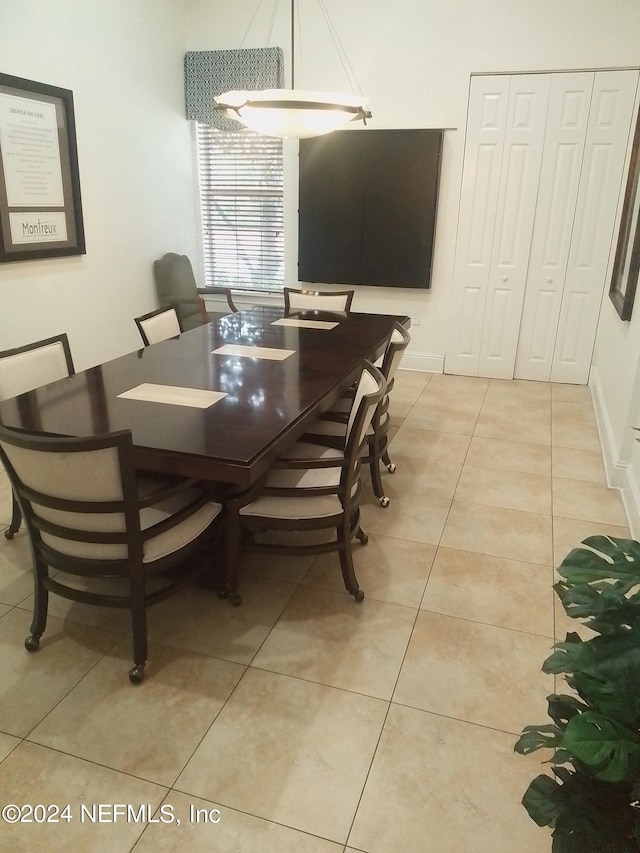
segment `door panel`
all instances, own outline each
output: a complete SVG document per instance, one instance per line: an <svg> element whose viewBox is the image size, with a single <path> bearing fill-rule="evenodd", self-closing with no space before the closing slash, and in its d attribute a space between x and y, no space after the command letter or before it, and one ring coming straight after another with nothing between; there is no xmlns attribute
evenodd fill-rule
<svg viewBox="0 0 640 853"><path fill-rule="evenodd" d="M512 378L513 374L525 286L543 147L545 123L551 75L514 75L511 80L496 219L479 362L479 375L499 378Z"/></svg>
<svg viewBox="0 0 640 853"><path fill-rule="evenodd" d="M574 233L570 250L551 373L551 381L584 384L588 382L597 325L605 285L619 195L622 183L626 150L632 121L638 77L638 71L596 72L586 138L584 158L575 214Z"/></svg>
<svg viewBox="0 0 640 853"><path fill-rule="evenodd" d="M520 332L514 375L522 379L550 380L554 349L570 247L594 77L593 73L552 74L543 156Z"/></svg>
<svg viewBox="0 0 640 853"><path fill-rule="evenodd" d="M446 357L446 372L477 376L488 279L489 275L503 148L510 80L508 76L488 76L484 77L472 77L466 135L465 156L461 194L453 288L451 323L453 344Z"/></svg>

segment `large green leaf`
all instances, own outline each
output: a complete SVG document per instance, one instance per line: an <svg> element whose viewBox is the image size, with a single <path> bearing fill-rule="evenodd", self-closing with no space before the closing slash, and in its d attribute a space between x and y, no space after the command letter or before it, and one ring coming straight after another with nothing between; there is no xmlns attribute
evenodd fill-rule
<svg viewBox="0 0 640 853"><path fill-rule="evenodd" d="M564 731L554 724L545 724L538 726L526 726L519 738L514 747L514 751L520 754L526 755L542 748L553 748L559 744Z"/></svg>
<svg viewBox="0 0 640 853"><path fill-rule="evenodd" d="M592 711L588 711L572 718L567 725L561 743L561 747L573 752L578 759L593 769L595 777L604 781L616 782L634 779L640 768L640 740L635 732L602 715Z"/></svg>
<svg viewBox="0 0 640 853"><path fill-rule="evenodd" d="M554 651L544 662L542 666L543 672L550 674L557 674L574 671L576 662L580 653L583 642L578 633L572 632L567 634L564 642L559 642L554 645Z"/></svg>
<svg viewBox="0 0 640 853"><path fill-rule="evenodd" d="M607 579L619 579L632 585L640 584L640 544L634 540L621 539L599 535L587 538L583 542L588 548L577 547L570 552L558 568L558 573L572 585Z"/></svg>
<svg viewBox="0 0 640 853"><path fill-rule="evenodd" d="M562 797L561 785L547 775L538 775L530 784L522 799L522 803L530 816L539 826L553 826L560 812Z"/></svg>
<svg viewBox="0 0 640 853"><path fill-rule="evenodd" d="M558 727L563 730L570 719L577 714L590 709L587 705L574 696L553 694L547 697L548 707L548 713L551 718Z"/></svg>

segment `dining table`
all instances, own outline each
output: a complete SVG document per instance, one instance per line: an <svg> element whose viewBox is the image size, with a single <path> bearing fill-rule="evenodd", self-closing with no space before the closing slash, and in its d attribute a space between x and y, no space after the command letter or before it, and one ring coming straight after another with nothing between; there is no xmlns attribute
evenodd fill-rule
<svg viewBox="0 0 640 853"><path fill-rule="evenodd" d="M285 316L282 307L254 306L98 365L0 403L0 423L8 427L49 434L69 436L91 436L126 429L131 430L137 465L144 470L207 480L226 492L249 489L305 430L314 418L330 407L359 376L365 360L375 361L383 352L396 321L408 325L409 317L366 313L329 314L317 312L296 312Z"/></svg>

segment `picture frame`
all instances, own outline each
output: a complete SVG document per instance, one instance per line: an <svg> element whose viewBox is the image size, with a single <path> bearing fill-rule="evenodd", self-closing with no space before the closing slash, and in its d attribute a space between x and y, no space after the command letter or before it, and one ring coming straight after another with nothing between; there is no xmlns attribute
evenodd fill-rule
<svg viewBox="0 0 640 853"><path fill-rule="evenodd" d="M42 83L0 73L0 263L85 254L86 250L81 202L73 96L71 91Z"/></svg>
<svg viewBox="0 0 640 853"><path fill-rule="evenodd" d="M631 319L640 269L640 193L639 189L640 167L640 115L635 128L618 238L609 295L621 319L627 321Z"/></svg>

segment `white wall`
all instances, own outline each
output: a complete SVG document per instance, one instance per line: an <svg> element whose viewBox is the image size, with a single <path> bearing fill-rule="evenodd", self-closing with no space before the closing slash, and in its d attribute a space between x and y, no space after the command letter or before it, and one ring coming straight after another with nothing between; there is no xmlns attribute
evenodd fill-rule
<svg viewBox="0 0 640 853"><path fill-rule="evenodd" d="M67 330L76 366L80 369L139 347L139 336L132 317L156 306L151 261L170 250L194 254L196 244L189 127L184 118L183 71L183 4L174 0L54 0L0 0L0 72L73 90L87 254L78 257L0 264L0 349Z"/></svg>
<svg viewBox="0 0 640 853"><path fill-rule="evenodd" d="M420 327L412 327L412 341L405 363L409 366L437 369L446 349L449 324L450 298L469 80L472 73L605 68L639 65L637 35L640 30L640 4L629 0L534 0L450 0L443 2L412 0L326 0L326 5L360 88L369 97L373 116L371 128L407 128L436 127L458 128L445 136L432 287L430 293L405 289L357 288L355 310L391 311L420 317ZM189 0L185 48L197 50L280 45L288 58L290 40L289 3L280 3L271 38L267 41L272 3L264 1L249 29L256 0L237 0L233 3ZM349 82L315 0L303 0L300 21L302 60L296 62L296 87L344 90ZM287 283L295 282L297 249L296 188L289 183L286 225Z"/></svg>

